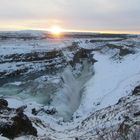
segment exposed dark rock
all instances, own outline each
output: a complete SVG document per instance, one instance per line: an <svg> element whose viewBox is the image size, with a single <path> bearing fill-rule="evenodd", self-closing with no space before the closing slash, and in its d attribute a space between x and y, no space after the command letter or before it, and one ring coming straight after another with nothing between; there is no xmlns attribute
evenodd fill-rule
<svg viewBox="0 0 140 140"><path fill-rule="evenodd" d="M118 132L122 135L127 135L130 128L130 126L125 122L127 121L123 121L120 126L118 130Z"/></svg>
<svg viewBox="0 0 140 140"><path fill-rule="evenodd" d="M16 109L17 114L23 113L23 111L28 107L25 105L23 106L22 106Z"/></svg>
<svg viewBox="0 0 140 140"><path fill-rule="evenodd" d="M121 104L121 103L125 102L125 98L123 97L121 98L120 98L116 104Z"/></svg>
<svg viewBox="0 0 140 140"><path fill-rule="evenodd" d="M36 114L38 113L35 108L32 109L32 114L34 115L38 115Z"/></svg>
<svg viewBox="0 0 140 140"><path fill-rule="evenodd" d="M52 115L56 113L57 112L56 109L52 108L54 109L49 110L49 109L45 111L47 114Z"/></svg>
<svg viewBox="0 0 140 140"><path fill-rule="evenodd" d="M120 41L125 40L123 38L117 39L114 38L113 40L111 39L104 40L102 39L98 39L90 40L90 43L103 42L118 41Z"/></svg>
<svg viewBox="0 0 140 140"><path fill-rule="evenodd" d="M105 113L102 117L103 120L106 116L106 115Z"/></svg>
<svg viewBox="0 0 140 140"><path fill-rule="evenodd" d="M129 54L134 54L135 53L134 49L133 51L131 45L130 46L122 45L123 46L112 44L113 43L108 43L107 46L109 49L118 49L119 51L119 56L123 57L124 56L128 55Z"/></svg>
<svg viewBox="0 0 140 140"><path fill-rule="evenodd" d="M135 88L132 93L132 95L139 95L140 93L140 85L136 87Z"/></svg>
<svg viewBox="0 0 140 140"><path fill-rule="evenodd" d="M128 38L127 34L115 34L101 33L94 33L96 34L92 33L87 34L89 33L85 34L79 33L72 34L66 33L65 32L64 37L67 37L72 38L70 37L75 38L120 38L124 39Z"/></svg>
<svg viewBox="0 0 140 140"><path fill-rule="evenodd" d="M108 45L107 43L107 47L111 49L119 49L123 48L123 46L119 46L114 44L109 43Z"/></svg>
<svg viewBox="0 0 140 140"><path fill-rule="evenodd" d="M127 121L131 118L129 116L125 115L124 117L125 121Z"/></svg>
<svg viewBox="0 0 140 140"><path fill-rule="evenodd" d="M46 33L39 32L41 33L37 34L39 33L35 34L37 33L33 34L32 32L28 33L30 32L1 32L0 35L0 40L8 40L12 39L25 40L23 41L30 40L37 40L46 38Z"/></svg>
<svg viewBox="0 0 140 140"><path fill-rule="evenodd" d="M131 50L127 48L124 48L120 49L119 55L122 56L124 56L130 54L134 54L134 51Z"/></svg>
<svg viewBox="0 0 140 140"><path fill-rule="evenodd" d="M0 60L0 63L6 63L8 62L10 66L11 64L9 63L15 62L17 63L16 67L12 70L12 67L10 71L9 70L1 71L0 74L0 84L2 85L8 82L12 82L17 80L15 79L28 80L32 80L32 78L36 78L39 76L41 76L47 73L48 74L55 74L64 68L67 64L66 60L65 60L63 55L62 57L62 52L60 51L53 50L49 52L37 52L22 54L16 54L6 55L5 54L4 59ZM40 66L39 70L38 68L37 70L36 66ZM4 56L0 56L0 58L2 57ZM19 64L16 62L20 62ZM59 68L58 66L59 64Z"/></svg>
<svg viewBox="0 0 140 140"><path fill-rule="evenodd" d="M55 108L50 109L46 109L42 108L38 110L37 111L34 107L32 110L32 114L35 115L36 115L41 112L43 112L49 115L53 115L57 112Z"/></svg>
<svg viewBox="0 0 140 140"><path fill-rule="evenodd" d="M6 137L12 139L19 136L24 135L32 135L37 136L37 130L33 127L32 123L27 116L23 112L25 108L25 105L24 107L16 108L18 109L10 108L6 107L8 106L8 102L6 100L0 99L0 105L1 103L4 107L5 108L0 108L0 133L1 135Z"/></svg>
<svg viewBox="0 0 140 140"><path fill-rule="evenodd" d="M0 63L11 62L30 62L35 61L48 60L59 57L62 57L62 53L61 50L51 50L53 51L43 52L34 52L22 54L13 54L9 55L1 56L0 57L3 57L4 59L0 61Z"/></svg>
<svg viewBox="0 0 140 140"><path fill-rule="evenodd" d="M28 117L24 114L22 113L24 112L20 112L20 113L11 119L14 121L13 126L16 126L15 129L14 133L15 131L15 136L23 134L21 135L32 135L37 136L37 130L33 127L31 122Z"/></svg>
<svg viewBox="0 0 140 140"><path fill-rule="evenodd" d="M135 113L134 112L134 117L140 116L140 111Z"/></svg>
<svg viewBox="0 0 140 140"><path fill-rule="evenodd" d="M94 50L90 49L86 49L82 48L79 47L77 42L75 42L70 46L61 50L58 49L58 50L55 49L50 51L38 52L23 53L23 54L18 53L5 55L1 55L0 58L0 63L4 64L5 63L9 63L10 67L12 62L13 62L17 63L16 67L12 70L12 67L10 71L9 70L1 71L0 74L0 82L1 86L8 82L12 82L16 81L20 79L22 81L33 80L43 75L50 74L55 74L56 76L56 73L63 71L63 69L70 63L73 68L75 67L77 63L82 63L82 59L83 59L87 58L90 63L94 64L96 61L93 57L92 51ZM65 49L74 56L69 60L67 60L65 56L63 54L63 50L65 51Z"/></svg>
<svg viewBox="0 0 140 140"><path fill-rule="evenodd" d="M73 60L69 63L73 66L75 66L76 63L81 63L82 59L83 59L87 58L89 62L91 62L93 64L98 61L94 59L93 56L92 52L93 50L92 49L88 49L80 48L79 50L78 48L78 52L77 50L73 58Z"/></svg>
<svg viewBox="0 0 140 140"><path fill-rule="evenodd" d="M4 108L8 106L8 102L4 99L0 99L0 109Z"/></svg>

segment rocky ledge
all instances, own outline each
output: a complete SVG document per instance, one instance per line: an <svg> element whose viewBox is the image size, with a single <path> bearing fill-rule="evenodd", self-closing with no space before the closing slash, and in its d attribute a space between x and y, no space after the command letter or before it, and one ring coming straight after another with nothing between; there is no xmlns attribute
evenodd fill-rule
<svg viewBox="0 0 140 140"><path fill-rule="evenodd" d="M35 127L33 127L32 123L27 115L24 114L24 110L26 107L27 106L23 106L18 108L12 108L8 107L8 102L4 99L0 99L0 134L5 137L12 139L19 136L24 135L32 135L37 136L37 131Z"/></svg>
<svg viewBox="0 0 140 140"><path fill-rule="evenodd" d="M93 58L91 54L92 50L88 49L81 48L77 45L79 44L72 44L72 45L66 48L64 48L60 50L42 51L43 52L38 51L27 53L19 54L19 53L3 55L0 55L0 65L3 69L0 70L0 84L3 85L6 83L11 82L17 81L18 80L23 81L32 80L44 75L55 75L58 73L62 72L67 65L70 65L75 69L76 64L82 64L82 63L81 59L86 58L88 58L89 61L93 63L96 62ZM69 52L66 54L64 53Z"/></svg>

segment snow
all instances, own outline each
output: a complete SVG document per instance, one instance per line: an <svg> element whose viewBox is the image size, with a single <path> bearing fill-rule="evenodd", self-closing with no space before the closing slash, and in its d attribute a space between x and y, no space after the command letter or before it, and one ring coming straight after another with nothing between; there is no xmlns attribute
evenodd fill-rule
<svg viewBox="0 0 140 140"><path fill-rule="evenodd" d="M35 40L23 41L25 40L10 39L12 40L1 41L0 48L1 52L0 50L0 56L12 54L24 54L32 52L41 52L48 51L56 49L61 49L67 46L71 45L72 41L73 40L69 40L65 39L64 40L58 39L49 39Z"/></svg>
<svg viewBox="0 0 140 140"><path fill-rule="evenodd" d="M18 63L12 62L14 63L6 63L0 64L1 66L0 72L5 71L11 72L12 71L17 70L17 65L26 64L23 62L24 63L18 62L20 63L16 62Z"/></svg>
<svg viewBox="0 0 140 140"><path fill-rule="evenodd" d="M7 98L9 97L6 98L8 102L8 106L12 108L17 108L22 106L26 104L23 103L25 102L20 99L21 98L14 97L16 98L9 98L11 97Z"/></svg>
<svg viewBox="0 0 140 140"><path fill-rule="evenodd" d="M0 140L7 140L9 139L2 136L0 136Z"/></svg>
<svg viewBox="0 0 140 140"><path fill-rule="evenodd" d="M136 85L140 84L140 64L139 66L140 58L140 52L136 55L130 55L125 57L123 61L117 62L110 59L109 55L106 55L95 52L94 57L94 58L99 61L95 63L94 67L95 75L86 83L85 88L85 92L82 98L81 104L77 112L82 113L82 115L87 114L90 112L96 111L98 110L114 104L118 101L121 97L126 96L131 93L131 92L134 88Z"/></svg>
<svg viewBox="0 0 140 140"><path fill-rule="evenodd" d="M54 116L48 115L41 113L35 116L44 122L42 123L48 128L44 128L41 126L37 127L39 136L51 135L54 139L59 138L57 139L72 140L72 138L67 137L76 136L86 133L86 128L94 130L97 124L99 129L103 124L100 119L94 119L90 121L87 127L83 127L82 131L77 133L76 128L83 120L95 112L102 109L112 105L116 104L120 98L129 95L133 91L134 87L140 84L140 56L139 47L137 47L137 53L132 55L132 54L127 55L121 60L114 60L110 57L115 54L118 50L117 49L111 50L104 50L105 53L93 52L94 56L93 56L97 61L93 66L89 65L85 63L86 66L82 73L80 77L76 79L73 74L78 73L82 69L80 64L76 64L75 68L76 70L72 73L72 68L66 68L62 74L62 79L58 76L50 77L46 75L40 77L34 80L35 84L34 90L36 90L45 86L45 81L54 85L57 85L61 88L53 95L55 95L51 104L51 107L55 107L58 112L58 117ZM18 53L19 54L37 51L41 52L44 51L48 51L54 49L61 49L71 45L72 41L78 41L80 47L93 49L94 48L102 47L107 43L103 42L87 43L84 41L88 39L68 39L60 40L48 39L50 40L26 41L10 40L7 42L2 42L0 49L0 55L6 55ZM29 94L26 94L27 98L24 98L24 96L16 95L18 88L16 88L22 84L20 81L18 81L9 84L15 86L15 87L8 89L0 88L0 93L9 93L6 95L4 95L8 102L10 107L16 108L25 105L27 105L25 112L31 118L35 117L30 111L34 108L39 109L44 107L46 109L49 107L38 103L36 99L41 100L45 99L48 92L50 93L53 91L44 91L43 93L37 92L37 96L31 98ZM10 70L8 71L10 72L17 69L17 65L23 64L34 69L38 69L43 68L43 64L37 63L33 65L30 63L19 62L15 63L8 63L0 64L0 71ZM110 39L108 40L112 40L111 43L120 46L126 46L131 44L132 39L122 42L124 41L114 41L114 39ZM73 57L73 52L68 52L65 48L63 52L67 60L71 60ZM105 124L109 126L113 123L113 124L118 123L115 117L110 121ZM93 76L89 70L91 66L94 70L94 74ZM73 121L64 123L63 120L69 120L73 117ZM139 39L133 39L135 41L139 44ZM25 139L25 137L17 138L18 140ZM65 83L61 89L62 80ZM67 131L74 129L70 133ZM98 38L96 40L100 40L103 38ZM120 116L119 112L116 117ZM104 38L105 42L108 38ZM7 96L10 94L12 97ZM110 116L107 118L111 119L111 117ZM19 94L25 94L23 92ZM1 135L0 139L2 139Z"/></svg>

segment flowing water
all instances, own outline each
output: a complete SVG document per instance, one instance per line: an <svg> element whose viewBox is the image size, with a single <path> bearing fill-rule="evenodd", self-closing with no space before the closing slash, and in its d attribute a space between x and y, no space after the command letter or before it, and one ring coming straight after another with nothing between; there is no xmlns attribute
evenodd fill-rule
<svg viewBox="0 0 140 140"><path fill-rule="evenodd" d="M73 114L77 109L79 106L81 101L82 89L84 88L84 84L89 80L93 73L93 64L89 63L87 59L83 59L83 69L79 77L75 78L72 72L72 68L70 66L66 67L62 73L59 78L56 76L50 78L43 76L39 79L33 80L33 81L22 84L18 83L6 84L2 87L0 87L0 95L3 96L18 97L22 99L31 101L35 101L44 105L50 105L56 108L58 117L63 117L64 120L67 121L71 119ZM50 80L51 82L48 81Z"/></svg>
<svg viewBox="0 0 140 140"><path fill-rule="evenodd" d="M52 103L53 107L54 105L58 111L58 115L63 117L65 121L66 121L70 120L73 114L79 106L81 101L82 89L84 88L84 84L89 80L93 73L92 65L85 59L84 61L83 59L83 69L81 75L77 78L74 77L71 70L71 67L67 67L64 72L63 74L64 86L62 90L58 92L60 92L54 99Z"/></svg>

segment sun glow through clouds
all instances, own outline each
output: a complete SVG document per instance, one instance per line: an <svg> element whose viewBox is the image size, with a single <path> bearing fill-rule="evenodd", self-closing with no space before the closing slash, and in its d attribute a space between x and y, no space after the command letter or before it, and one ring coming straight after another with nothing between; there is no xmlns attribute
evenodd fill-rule
<svg viewBox="0 0 140 140"><path fill-rule="evenodd" d="M53 35L58 36L62 33L62 28L58 26L53 26L50 30L50 31Z"/></svg>

